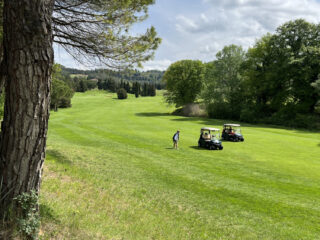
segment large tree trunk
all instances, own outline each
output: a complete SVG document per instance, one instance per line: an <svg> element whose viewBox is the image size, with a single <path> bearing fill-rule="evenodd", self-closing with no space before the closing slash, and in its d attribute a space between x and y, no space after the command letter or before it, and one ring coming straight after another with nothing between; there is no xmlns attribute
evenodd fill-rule
<svg viewBox="0 0 320 240"><path fill-rule="evenodd" d="M0 215L1 219L5 219L10 208L17 207L13 205L13 199L22 193L34 190L38 193L41 180L42 169L45 156L46 138L48 125L49 111L51 72L53 61L52 34L51 24L52 18L53 0L5 0L4 13L4 73L6 81L6 96L3 122L1 127L0 150Z"/></svg>

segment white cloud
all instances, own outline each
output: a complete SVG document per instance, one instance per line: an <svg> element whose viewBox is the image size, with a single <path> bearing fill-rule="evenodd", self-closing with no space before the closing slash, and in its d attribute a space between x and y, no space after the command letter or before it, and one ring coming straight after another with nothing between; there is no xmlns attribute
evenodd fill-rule
<svg viewBox="0 0 320 240"><path fill-rule="evenodd" d="M143 69L140 69L144 71L151 70L155 70L153 69L164 71L172 64L172 61L168 59L163 59L165 60L155 60L147 62L143 64Z"/></svg>
<svg viewBox="0 0 320 240"><path fill-rule="evenodd" d="M156 53L154 61L144 63L144 71L153 68L164 70L173 62L183 59L198 59L204 61L212 61L215 57L216 53L221 50L224 46L232 44L240 45L246 48L253 45L256 39L258 39L268 32L274 33L276 28L287 21L299 18L303 18L311 22L320 23L320 0L219 0L185 1L183 5L179 0L162 0L157 2L150 10L150 16L145 25L142 25L142 30L145 31L145 26L154 25L163 41ZM73 61L72 58L56 52L56 59L64 65L71 66ZM76 63L76 67L83 67Z"/></svg>
<svg viewBox="0 0 320 240"><path fill-rule="evenodd" d="M176 25L177 30L180 31L193 31L198 29L198 27L194 22L194 21L182 15L178 15L180 16L177 16L178 23Z"/></svg>
<svg viewBox="0 0 320 240"><path fill-rule="evenodd" d="M185 40L184 45L192 46L192 44L187 42L192 41L194 47L192 51L195 58L207 61L213 60L216 52L222 49L225 45L234 44L240 45L246 48L254 44L255 40L268 32L274 32L278 26L288 21L299 18L303 18L308 21L318 23L320 20L320 2L313 0L271 0L267 1L263 0L203 0L202 2L206 8L205 10L196 14L185 15L181 14L176 18L176 30L184 36ZM190 55L190 53L184 55Z"/></svg>

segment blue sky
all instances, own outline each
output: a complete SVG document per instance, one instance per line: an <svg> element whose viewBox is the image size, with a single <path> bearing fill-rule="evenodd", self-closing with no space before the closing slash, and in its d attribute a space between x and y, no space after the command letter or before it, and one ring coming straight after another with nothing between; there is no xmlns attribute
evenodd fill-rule
<svg viewBox="0 0 320 240"><path fill-rule="evenodd" d="M206 62L214 60L216 53L222 49L225 45L234 44L240 45L246 49L254 44L256 40L268 32L273 33L278 26L288 21L299 18L303 18L311 22L320 23L320 0L271 0L267 1L263 0L156 0L156 3L149 8L149 18L144 22L134 26L132 30L134 33L144 32L147 27L154 26L162 39L162 43L156 52L154 60L144 63L144 70L155 69L165 70L171 63L183 59L197 59ZM84 69L88 67L79 64L75 61L59 46L55 46L55 61L66 66Z"/></svg>

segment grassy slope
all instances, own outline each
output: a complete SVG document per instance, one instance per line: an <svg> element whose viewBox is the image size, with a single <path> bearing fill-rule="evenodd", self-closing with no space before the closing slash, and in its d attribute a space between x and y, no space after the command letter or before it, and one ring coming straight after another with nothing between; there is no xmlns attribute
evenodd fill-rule
<svg viewBox="0 0 320 240"><path fill-rule="evenodd" d="M43 218L42 228L44 239L218 239L320 239L320 134L307 132L248 125L243 128L245 143L224 142L224 151L199 150L196 146L201 126L213 126L221 128L223 121L171 116L167 113L173 110L168 109L160 97L117 100L114 95L93 91L83 94L77 94L73 99L73 107L51 114L47 153L41 197L41 210ZM178 128L181 132L180 150L171 150L171 137Z"/></svg>

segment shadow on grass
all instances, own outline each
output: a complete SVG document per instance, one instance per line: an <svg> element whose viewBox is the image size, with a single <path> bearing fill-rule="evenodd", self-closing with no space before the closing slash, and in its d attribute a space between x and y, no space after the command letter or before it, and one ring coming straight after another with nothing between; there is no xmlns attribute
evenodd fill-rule
<svg viewBox="0 0 320 240"><path fill-rule="evenodd" d="M60 222L58 218L55 215L53 209L48 206L45 204L40 204L39 208L40 210L40 215L42 219L45 219L51 221L55 223L59 223Z"/></svg>
<svg viewBox="0 0 320 240"><path fill-rule="evenodd" d="M150 112L140 112L142 113L137 113L134 115L141 117L156 117L165 116L169 116L172 114L166 113Z"/></svg>
<svg viewBox="0 0 320 240"><path fill-rule="evenodd" d="M113 100L116 100L123 101L128 99L120 99L117 97L112 97Z"/></svg>
<svg viewBox="0 0 320 240"><path fill-rule="evenodd" d="M171 121L184 122L197 122L204 125L219 125L224 126L222 125L226 123L226 121L224 120L213 119L202 117L179 117L181 118L177 118L171 119Z"/></svg>
<svg viewBox="0 0 320 240"><path fill-rule="evenodd" d="M294 128L285 126L259 123L253 124L255 123L249 123L238 121L233 120L215 119L208 118L202 117L181 117L179 118L171 119L171 121L184 122L193 122L202 124L205 126L216 125L221 126L221 130L222 129L224 124L228 123L232 123L239 124L243 127L248 128L257 128L273 129L286 130L293 131L296 133L304 133L302 134L309 133L320 133L320 130L314 130L299 128Z"/></svg>
<svg viewBox="0 0 320 240"><path fill-rule="evenodd" d="M201 151L204 150L208 151L208 149L196 146L189 146L189 148L190 148Z"/></svg>
<svg viewBox="0 0 320 240"><path fill-rule="evenodd" d="M224 124L228 123L232 123L241 124L241 127L252 128L257 128L276 129L293 131L296 133L320 133L320 130L313 131L309 129L295 128L285 126L269 124L259 123L256 124L252 123L248 123L239 121L222 119L215 119L203 117L187 117L181 116L178 118L170 119L171 121L184 122L193 122L204 125L204 126L208 126L212 125L221 126L221 130L222 129ZM142 117L173 116L177 116L169 113L149 112L143 112L141 113L137 113L134 115Z"/></svg>
<svg viewBox="0 0 320 240"><path fill-rule="evenodd" d="M47 157L54 159L57 162L63 164L71 165L72 163L72 161L71 161L66 157L58 151L56 150L48 150L46 151Z"/></svg>

